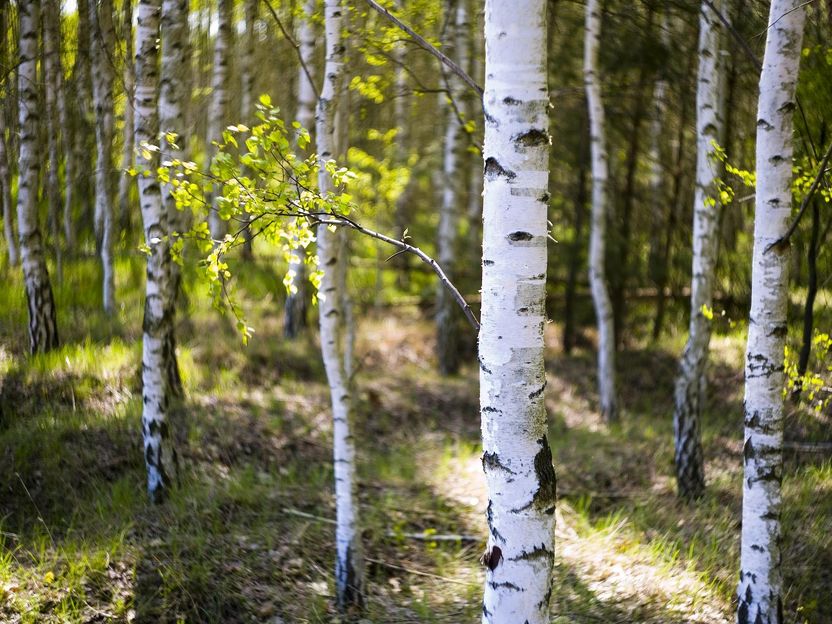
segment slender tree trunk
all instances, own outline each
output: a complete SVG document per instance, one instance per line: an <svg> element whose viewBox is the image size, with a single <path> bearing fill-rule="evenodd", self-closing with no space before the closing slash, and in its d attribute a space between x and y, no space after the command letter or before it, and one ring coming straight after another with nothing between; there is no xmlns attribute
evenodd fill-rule
<svg viewBox="0 0 832 624"><path fill-rule="evenodd" d="M709 319L713 302L713 288L718 248L719 195L717 185L721 169L719 161L713 157L714 149L712 143L720 141L723 130L723 122L720 87L724 83L721 75L725 65L721 58L721 22L707 2L703 2L700 14L699 59L697 98L697 155L696 182L693 212L693 254L689 337L679 363L679 373L676 381L674 419L675 459L678 493L683 499L700 497L705 487L703 456L700 435L700 426L703 398L703 380L706 374L711 327ZM716 0L713 6L722 11L722 0Z"/></svg>
<svg viewBox="0 0 832 624"><path fill-rule="evenodd" d="M152 502L159 503L163 501L173 483L170 470L176 466L176 457L168 420L170 399L167 380L167 339L171 332L172 312L169 302L170 259L168 237L169 231L167 213L163 206L159 182L156 176L138 175L138 185L141 211L146 243L151 250L147 257L146 290L143 327L142 364L142 433L148 480L148 493ZM157 106L159 89L158 62L158 46L161 0L139 0L136 38L135 75L135 142L140 147L143 143L156 144L160 129ZM159 165L158 152L151 152L150 159L139 163L141 167L154 171Z"/></svg>
<svg viewBox="0 0 832 624"><path fill-rule="evenodd" d="M315 31L311 19L317 7L315 0L306 0L303 16L299 17L298 38L303 65L298 69L298 89L297 120L303 127L313 134L316 99L317 98L314 86L310 81L307 71L312 72L314 68L315 40ZM289 267L292 281L285 305L284 314L284 333L287 338L294 338L306 327L307 321L309 297L308 278L305 261L305 250L299 249L292 252Z"/></svg>
<svg viewBox="0 0 832 624"><path fill-rule="evenodd" d="M114 129L113 88L113 64L114 52L113 9L111 0L91 0L89 7L92 30L91 52L93 75L93 94L96 116L96 126L95 130L97 151L95 174L95 216L96 232L100 234L100 253L103 272L103 283L102 294L104 311L111 315L115 308L115 283L113 257L114 243L114 212L112 202L112 148Z"/></svg>
<svg viewBox="0 0 832 624"><path fill-rule="evenodd" d="M119 177L118 195L119 219L120 227L123 232L129 232L132 218L131 193L134 183L134 177L127 171L133 166L135 149L134 138L133 92L134 88L134 63L127 61L123 73L124 88L126 100L124 114L123 147L121 164L122 170ZM126 58L131 58L133 47L133 26L132 22L133 10L133 0L123 0L123 36L125 44Z"/></svg>
<svg viewBox="0 0 832 624"><path fill-rule="evenodd" d="M364 600L364 566L358 518L355 472L355 447L351 431L352 405L349 380L343 356L345 312L342 307L344 281L339 274L345 261L342 237L325 227L319 227L317 237L319 262L323 270L320 287L319 313L322 354L330 388L334 422L333 431L336 508L336 601L342 611L352 605L361 606ZM321 167L319 177L319 191L323 194L333 191L333 182L322 165L338 154L336 143L339 132L335 126L339 95L341 90L345 49L342 40L343 8L340 0L325 0L326 62L323 87L317 109L317 144Z"/></svg>
<svg viewBox="0 0 832 624"><path fill-rule="evenodd" d="M61 132L59 113L60 108L59 99L63 98L62 90L61 37L60 19L61 15L60 3L55 0L46 0L43 4L42 19L43 27L45 104L46 120L48 161L46 183L46 192L48 207L48 229L55 255L57 280L60 285L62 270L61 243L60 238L62 202L60 174L61 152L59 139Z"/></svg>
<svg viewBox="0 0 832 624"><path fill-rule="evenodd" d="M10 72L5 82L4 93L4 104L0 110L0 193L2 193L2 203L4 230L9 265L14 266L18 265L19 257L14 229L14 207L11 190L12 176L7 149L11 146L11 135L7 144L7 111L9 107L8 103L14 97L12 87L12 76ZM4 67L9 67L12 56L8 48L10 43L8 33L10 4L3 4L0 8L0 33L4 33L0 42L0 63Z"/></svg>
<svg viewBox="0 0 832 624"><path fill-rule="evenodd" d="M183 103L186 93L184 86L184 76L186 65L185 47L188 35L189 0L163 0L161 16L161 74L159 96L159 120L162 133L161 150L166 160L184 160L183 146L186 142ZM169 396L180 397L184 394L176 353L175 320L177 298L180 289L181 273L178 264L172 261L169 265L170 273L165 304L169 307L170 321L166 327L164 357ZM170 184L164 184L161 189L163 205L167 218L169 231L182 232L187 229L185 212L177 208L175 200L171 194L173 189ZM168 133L176 134L176 140L171 143L166 138Z"/></svg>
<svg viewBox="0 0 832 624"><path fill-rule="evenodd" d="M227 119L229 95L228 91L229 63L229 55L232 44L232 35L234 4L233 0L218 0L217 29L214 45L214 62L213 67L211 101L209 113L207 140L207 148L212 157L217 150L212 144L221 140L223 130ZM212 202L209 218L209 223L211 235L214 240L222 240L228 232L228 222L220 218L216 203Z"/></svg>
<svg viewBox="0 0 832 624"><path fill-rule="evenodd" d="M789 228L792 200L793 115L806 10L801 0L772 0L759 93L756 146L756 191L751 306L746 354L744 410L745 416L743 499L740 581L738 588L737 624L782 624L781 527L780 523L783 431L784 348L787 331L789 244L779 242Z"/></svg>
<svg viewBox="0 0 832 624"><path fill-rule="evenodd" d="M607 191L609 172L605 132L605 119L599 73L599 58L601 15L598 0L588 0L586 10L586 27L584 57L584 75L590 122L590 141L592 169L592 207L589 262L589 275L598 328L598 380L601 411L607 422L618 420L618 406L615 369L615 343L612 307L609 296L605 263L608 202Z"/></svg>
<svg viewBox="0 0 832 624"><path fill-rule="evenodd" d="M75 249L79 221L83 227L91 227L95 230L94 222L95 202L89 200L95 196L94 184L95 173L92 169L93 159L89 156L96 151L95 138L95 112L92 108L93 97L91 61L91 40L92 26L90 22L90 4L96 0L77 0L78 27L76 33L76 56L73 70L75 91L72 103L76 117L75 123L74 160L76 164L74 192L81 204L80 219L73 213L75 206L65 202L64 221L65 236L68 248Z"/></svg>
<svg viewBox="0 0 832 624"><path fill-rule="evenodd" d="M255 62L256 41L255 24L258 16L259 0L245 0L244 6L245 28L242 55L242 61L240 65L241 95L241 117L244 124L251 124L254 118L254 107L253 103L256 73ZM244 242L242 251L245 258L249 259L253 258L253 245L252 232L250 226L250 214L245 210L241 217L244 223Z"/></svg>
<svg viewBox="0 0 832 624"><path fill-rule="evenodd" d="M563 337L563 348L565 353L569 354L575 346L576 340L575 315L576 295L579 271L582 263L583 233L587 200L587 169L586 164L588 147L586 139L582 136L574 205L573 239L570 246L568 273L565 291L565 299Z"/></svg>
<svg viewBox="0 0 832 624"><path fill-rule="evenodd" d="M817 263L820 241L820 211L819 200L816 196L812 203L812 218L809 245L807 255L807 293L803 316L802 343L798 360L797 373L801 377L806 373L810 359L814 327L814 305L818 290ZM802 390L802 385L798 384L793 393L793 399L797 400Z"/></svg>
<svg viewBox="0 0 832 624"><path fill-rule="evenodd" d="M17 266L19 259L17 245L15 238L13 213L14 207L11 190L11 182L12 178L6 148L6 138L5 115L0 114L0 187L1 185L4 228L5 239L7 247L8 260L10 266Z"/></svg>
<svg viewBox="0 0 832 624"><path fill-rule="evenodd" d="M444 143L444 158L437 244L437 259L451 281L453 281L459 214L459 207L462 203L467 180L463 173L466 145L466 138L459 113L465 109L462 104L464 87L456 77L445 72L444 78L450 94L441 94L441 101L447 118ZM455 374L459 368L459 341L453 301L443 284L437 283L436 329L437 333L437 358L440 372L444 375ZM469 25L465 2L457 0L449 0L448 9L453 21L449 38L454 43L446 47L446 53L457 57L459 64L463 67L467 66L466 34Z"/></svg>
<svg viewBox="0 0 832 624"><path fill-rule="evenodd" d="M37 196L37 185L40 163L37 154L37 134L39 122L37 67L39 1L18 3L19 19L19 64L18 68L19 124L20 139L19 148L17 213L19 236L19 245L28 304L30 348L32 353L49 351L59 345L56 318L56 310L45 258L43 243L38 223Z"/></svg>
<svg viewBox="0 0 832 624"><path fill-rule="evenodd" d="M485 138L482 312L479 337L480 393L483 445L483 463L489 498L487 513L489 536L483 563L487 566L482 620L483 624L548 623L554 553L556 479L546 432L544 352L545 294L547 263L547 191L549 152L546 46L546 3L542 0L503 1L485 0L486 77L484 95Z"/></svg>
<svg viewBox="0 0 832 624"><path fill-rule="evenodd" d="M397 166L404 166L409 163L412 137L411 130L412 104L409 92L407 73L407 45L403 42L398 42L394 50L395 66L394 122L397 128L395 161ZM411 204L413 196L415 174L411 173L408 183L396 200L394 211L394 217L398 239L404 237L411 220ZM396 269L398 287L402 290L407 291L410 285L410 264L408 254L398 254L391 260ZM401 9L401 0L397 4Z"/></svg>

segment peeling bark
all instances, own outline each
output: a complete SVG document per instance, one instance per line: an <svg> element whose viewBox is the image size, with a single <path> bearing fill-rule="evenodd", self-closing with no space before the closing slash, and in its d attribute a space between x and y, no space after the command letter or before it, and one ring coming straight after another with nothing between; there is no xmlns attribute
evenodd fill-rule
<svg viewBox="0 0 832 624"><path fill-rule="evenodd" d="M760 86L757 118L755 219L751 301L745 371L745 399L744 468L740 579L738 587L737 624L782 624L783 585L781 567L781 527L780 523L784 401L784 352L787 324L789 245L772 246L788 231L792 202L793 115L806 11L805 4L797 0L772 0Z"/></svg>
<svg viewBox="0 0 832 624"><path fill-rule="evenodd" d="M487 513L489 536L484 563L486 571L482 621L487 624L548 623L554 549L555 474L546 437L544 346L549 141L548 136L548 97L546 63L546 3L541 0L525 0L514 3L487 0L485 9L486 75L484 96L485 128L484 163L482 322L479 336L480 392L484 468L489 498Z"/></svg>
<svg viewBox="0 0 832 624"><path fill-rule="evenodd" d="M613 311L609 295L605 263L608 202L607 191L609 173L604 109L599 76L599 60L601 13L598 0L588 0L586 8L586 25L584 55L584 77L590 121L590 142L592 181L592 205L589 262L589 275L598 328L598 382L601 413L609 423L618 419L618 405L615 368L615 344Z"/></svg>

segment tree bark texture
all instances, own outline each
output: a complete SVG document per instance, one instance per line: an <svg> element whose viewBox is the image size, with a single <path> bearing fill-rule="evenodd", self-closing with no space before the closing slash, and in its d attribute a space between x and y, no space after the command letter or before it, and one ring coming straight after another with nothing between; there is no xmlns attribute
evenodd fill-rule
<svg viewBox="0 0 832 624"><path fill-rule="evenodd" d="M781 567L781 529L780 525L784 402L784 350L787 328L789 245L779 242L789 228L792 199L793 116L806 8L800 0L772 0L759 91L756 146L756 187L751 306L745 364L744 445L744 466L740 580L738 588L737 624L782 624L783 585Z"/></svg>
<svg viewBox="0 0 832 624"><path fill-rule="evenodd" d="M545 290L547 265L549 136L546 58L546 4L543 0L485 1L485 68L484 109L485 125L484 168L482 313L479 337L480 401L484 469L489 499L486 513L490 532L483 560L486 575L482 616L483 624L548 623L554 553L556 481L548 439L544 395L546 384L544 366Z"/></svg>

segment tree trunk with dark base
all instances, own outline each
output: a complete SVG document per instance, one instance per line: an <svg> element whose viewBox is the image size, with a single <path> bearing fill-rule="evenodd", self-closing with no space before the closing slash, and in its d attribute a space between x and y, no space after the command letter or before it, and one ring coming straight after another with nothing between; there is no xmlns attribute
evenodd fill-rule
<svg viewBox="0 0 832 624"><path fill-rule="evenodd" d="M801 0L772 0L760 81L756 143L756 187L751 304L745 363L744 421L745 425L743 454L744 466L740 575L738 590L737 624L783 624L783 589L780 515L782 504L784 405L784 349L787 331L789 243L783 240L791 223L792 196L793 120L806 6Z"/></svg>
<svg viewBox="0 0 832 624"><path fill-rule="evenodd" d="M37 87L37 63L39 3L35 0L18 4L19 16L19 63L18 70L19 124L20 140L18 168L19 173L17 207L19 246L28 305L30 348L31 353L46 352L59 346L55 305L45 258L43 242L38 223L37 199L38 177L40 166L38 154L37 133L40 122Z"/></svg>

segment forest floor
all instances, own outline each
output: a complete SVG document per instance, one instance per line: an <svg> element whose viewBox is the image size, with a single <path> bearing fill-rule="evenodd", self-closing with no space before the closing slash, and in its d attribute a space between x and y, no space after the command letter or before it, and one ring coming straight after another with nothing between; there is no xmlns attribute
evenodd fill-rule
<svg viewBox="0 0 832 624"><path fill-rule="evenodd" d="M189 291L190 318L180 323L180 359L188 397L176 412L182 481L167 504L153 508L146 503L140 436L140 337L143 271L139 257L118 265L120 312L110 320L97 310L98 269L92 258L69 265L56 291L63 347L53 354L26 358L25 304L18 271L4 271L0 316L0 622L261 622L293 624L339 621L333 609L333 505L328 392L314 336L290 342L281 337L280 278L268 262L257 262L237 286L255 336L244 348L232 322L213 311L196 288ZM742 337L739 328L714 337L708 404L703 425L708 487L706 497L692 506L677 501L672 474L672 387L682 335L622 352L619 360L624 410L620 424L608 427L597 415L593 352L581 349L566 357L558 347L559 327L550 324L547 403L559 485L553 622L730 623L737 572L741 501ZM433 369L431 324L416 311L400 308L394 314L363 314L357 342L357 438L361 505L369 584L365 623L474 622L479 620L486 502L480 462L477 370L468 364L457 378L441 378ZM832 466L829 448L786 452L783 518L786 622L832 623ZM804 442L830 441L832 429L827 415L791 414L786 437ZM459 535L448 542L430 536Z"/></svg>

